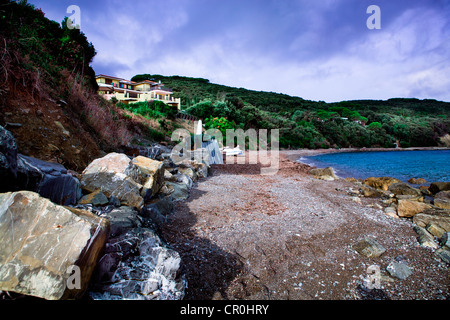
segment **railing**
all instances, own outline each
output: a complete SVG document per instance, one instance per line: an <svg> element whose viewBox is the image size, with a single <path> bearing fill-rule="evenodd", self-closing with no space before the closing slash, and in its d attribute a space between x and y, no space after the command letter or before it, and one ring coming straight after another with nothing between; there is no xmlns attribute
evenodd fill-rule
<svg viewBox="0 0 450 320"><path fill-rule="evenodd" d="M186 120L194 121L198 121L199 118L195 116L187 114L180 112L178 112L176 116L178 118Z"/></svg>

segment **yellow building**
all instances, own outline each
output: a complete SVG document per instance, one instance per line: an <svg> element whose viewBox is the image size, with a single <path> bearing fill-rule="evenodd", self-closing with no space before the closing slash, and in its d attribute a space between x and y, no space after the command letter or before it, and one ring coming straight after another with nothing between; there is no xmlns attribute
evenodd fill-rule
<svg viewBox="0 0 450 320"><path fill-rule="evenodd" d="M100 74L96 76L96 80L99 87L98 93L108 100L114 97L118 100L125 103L158 100L161 101L169 105L176 106L179 111L181 108L181 102L179 98L172 98L173 91L170 89L165 87L161 82L157 82L146 80L139 82L135 82L120 78Z"/></svg>

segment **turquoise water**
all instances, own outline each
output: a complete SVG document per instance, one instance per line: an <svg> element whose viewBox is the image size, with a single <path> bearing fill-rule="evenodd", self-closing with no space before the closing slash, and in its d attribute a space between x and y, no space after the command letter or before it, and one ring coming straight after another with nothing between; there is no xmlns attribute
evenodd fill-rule
<svg viewBox="0 0 450 320"><path fill-rule="evenodd" d="M321 168L329 167L330 166L334 168L336 175L342 178L348 177L352 177L365 179L369 177L379 177L386 176L393 177L405 182L412 177L417 178L423 178L429 182L450 181L450 150L431 150L429 151L407 151L355 152L326 154L309 157L302 157L298 161Z"/></svg>

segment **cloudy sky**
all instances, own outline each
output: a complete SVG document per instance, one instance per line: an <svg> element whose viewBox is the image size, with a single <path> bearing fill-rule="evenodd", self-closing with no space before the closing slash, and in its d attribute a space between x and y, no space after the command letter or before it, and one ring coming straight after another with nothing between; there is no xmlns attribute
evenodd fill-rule
<svg viewBox="0 0 450 320"><path fill-rule="evenodd" d="M44 11L47 17L58 22L71 15L66 9L71 5L77 5L81 10L80 19L81 29L95 46L97 53L92 65L96 73L128 78L141 73L198 77L206 78L215 83L256 90L279 92L312 100L329 102L356 99L385 99L396 97L430 98L450 102L450 0L157 0L142 1L108 0L28 0ZM381 29L368 29L366 22L373 15L366 10L371 4L380 7Z"/></svg>

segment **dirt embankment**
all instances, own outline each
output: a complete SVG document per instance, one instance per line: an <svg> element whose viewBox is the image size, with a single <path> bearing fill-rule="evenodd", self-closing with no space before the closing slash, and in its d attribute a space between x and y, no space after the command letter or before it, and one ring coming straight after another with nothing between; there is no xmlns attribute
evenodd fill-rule
<svg viewBox="0 0 450 320"><path fill-rule="evenodd" d="M171 246L181 254L188 282L186 299L445 299L450 296L448 267L430 250L419 246L411 221L404 219L394 219L384 214L377 199L361 198L361 203L356 203L344 190L355 188L354 184L342 180L332 181L318 180L307 174L309 167L303 164L292 162L299 158L299 151L281 151L280 168L277 174L264 176L260 174L260 165L251 164L215 166L213 175L197 183L188 200L176 204L174 214L170 216L163 230L164 236ZM356 252L352 247L366 236L371 237L386 248L386 252L378 258L368 258ZM404 281L390 277L386 270L387 265L395 259L405 261L411 268L413 274ZM362 285L370 266L379 266L381 274L381 287L370 291Z"/></svg>

